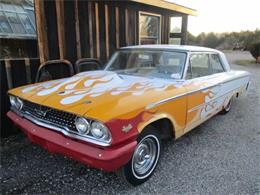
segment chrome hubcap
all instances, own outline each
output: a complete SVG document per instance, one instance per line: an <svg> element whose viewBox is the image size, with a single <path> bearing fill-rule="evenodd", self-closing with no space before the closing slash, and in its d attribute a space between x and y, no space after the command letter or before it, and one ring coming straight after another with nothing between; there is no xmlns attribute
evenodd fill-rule
<svg viewBox="0 0 260 195"><path fill-rule="evenodd" d="M133 171L136 177L140 177L142 178L146 177L151 173L155 166L158 159L159 153L159 143L158 139L154 136L149 137L149 136L145 138L140 142L135 150L133 157L132 164Z"/></svg>

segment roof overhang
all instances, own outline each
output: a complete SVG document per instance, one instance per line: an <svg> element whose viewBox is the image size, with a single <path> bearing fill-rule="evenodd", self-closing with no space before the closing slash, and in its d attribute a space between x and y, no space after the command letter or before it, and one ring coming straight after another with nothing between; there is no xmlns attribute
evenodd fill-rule
<svg viewBox="0 0 260 195"><path fill-rule="evenodd" d="M25 39L32 40L36 40L37 38L35 34L31 35L33 34L25 34L9 33L0 33L0 39Z"/></svg>
<svg viewBox="0 0 260 195"><path fill-rule="evenodd" d="M196 16L198 15L197 10L193 9L183 6L177 4L172 2L170 2L163 0L131 0L129 1L140 3L157 7L174 11L189 15Z"/></svg>

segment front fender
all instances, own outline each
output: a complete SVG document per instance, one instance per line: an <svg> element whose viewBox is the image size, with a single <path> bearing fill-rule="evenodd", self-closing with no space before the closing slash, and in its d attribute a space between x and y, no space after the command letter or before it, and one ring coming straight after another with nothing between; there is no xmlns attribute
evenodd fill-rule
<svg viewBox="0 0 260 195"><path fill-rule="evenodd" d="M173 127L174 134L176 133L175 131L175 127L177 124L174 119L175 118L172 118L169 114L165 113L154 113L152 117L153 118L148 119L150 120L145 121L138 126L138 132L141 133L145 128L146 127L152 123L157 121L161 119L166 119L170 120L171 123Z"/></svg>

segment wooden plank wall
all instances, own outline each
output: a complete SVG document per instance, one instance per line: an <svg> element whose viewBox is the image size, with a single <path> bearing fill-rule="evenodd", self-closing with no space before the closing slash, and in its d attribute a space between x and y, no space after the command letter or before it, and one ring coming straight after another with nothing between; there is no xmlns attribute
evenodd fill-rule
<svg viewBox="0 0 260 195"><path fill-rule="evenodd" d="M44 6L45 2L41 0L35 0L34 3L35 11L36 27L37 32L38 46L40 61L42 63L47 60L49 59L49 51L48 46L47 35L46 30L47 32L46 19Z"/></svg>
<svg viewBox="0 0 260 195"><path fill-rule="evenodd" d="M139 11L149 12L162 15L161 39L161 43L164 44L168 43L169 31L169 17L178 15L181 16L187 16L176 12L155 7L127 1L87 1L81 0L67 1L63 0L55 1L42 1L36 0L35 5L36 16L37 26L37 32L42 34L39 36L39 48L40 58L44 60L61 59L68 59L73 63L80 58L98 58L105 63L117 48L124 46L138 44L138 15ZM44 50L43 44L44 40L48 40L47 46L48 51ZM183 30L184 36L187 29L187 25L184 25ZM45 23L47 31L44 31L44 25ZM184 24L187 24L185 17ZM40 13L44 11L46 13ZM44 9L41 8L42 5Z"/></svg>
<svg viewBox="0 0 260 195"><path fill-rule="evenodd" d="M29 84L35 81L36 73L38 68L40 64L40 62L39 58L25 58L21 59L8 59L0 60L1 85L0 96L1 100L0 101L1 105L0 106L1 110L0 123L0 129L1 137L5 137L12 134L17 132L17 130L14 126L6 116L6 114L10 108L9 99L7 95L7 91L12 88L18 87L24 85Z"/></svg>

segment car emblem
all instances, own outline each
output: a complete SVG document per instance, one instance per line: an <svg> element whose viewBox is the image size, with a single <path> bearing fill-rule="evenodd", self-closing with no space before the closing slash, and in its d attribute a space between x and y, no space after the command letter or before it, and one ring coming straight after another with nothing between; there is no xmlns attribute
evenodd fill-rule
<svg viewBox="0 0 260 195"><path fill-rule="evenodd" d="M130 131L130 130L134 127L130 124L127 125L122 127L122 131L126 133Z"/></svg>
<svg viewBox="0 0 260 195"><path fill-rule="evenodd" d="M33 110L40 116L45 117L47 113L49 110L44 110L46 111L35 109Z"/></svg>

